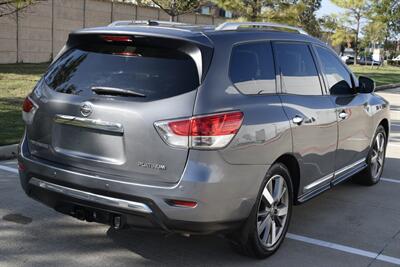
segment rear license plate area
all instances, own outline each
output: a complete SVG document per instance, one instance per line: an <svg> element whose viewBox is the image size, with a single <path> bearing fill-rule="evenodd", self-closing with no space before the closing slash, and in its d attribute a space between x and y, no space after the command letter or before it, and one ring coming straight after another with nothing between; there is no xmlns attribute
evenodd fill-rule
<svg viewBox="0 0 400 267"><path fill-rule="evenodd" d="M55 124L53 130L53 141L52 141L54 150L58 153L69 157L78 158L87 160L121 165L125 162L125 155L123 137L122 135L114 134L94 129L85 128L69 125Z"/></svg>

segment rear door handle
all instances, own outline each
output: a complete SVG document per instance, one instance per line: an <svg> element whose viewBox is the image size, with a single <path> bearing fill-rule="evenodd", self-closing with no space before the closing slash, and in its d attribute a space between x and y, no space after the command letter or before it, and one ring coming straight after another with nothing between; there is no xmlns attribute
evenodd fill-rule
<svg viewBox="0 0 400 267"><path fill-rule="evenodd" d="M344 110L339 113L339 118L344 120L344 119L348 118L349 114L345 111Z"/></svg>
<svg viewBox="0 0 400 267"><path fill-rule="evenodd" d="M292 120L293 123L299 125L303 122L304 118L298 115L296 115Z"/></svg>

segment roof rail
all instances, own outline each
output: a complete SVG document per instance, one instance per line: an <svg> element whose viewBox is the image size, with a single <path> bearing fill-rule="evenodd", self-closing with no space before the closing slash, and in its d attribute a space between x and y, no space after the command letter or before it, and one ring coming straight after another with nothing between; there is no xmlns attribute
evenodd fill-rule
<svg viewBox="0 0 400 267"><path fill-rule="evenodd" d="M186 26L191 25L191 24L176 22L165 21L153 20L122 20L120 21L115 21L108 25L108 27L119 26L139 25L156 26Z"/></svg>
<svg viewBox="0 0 400 267"><path fill-rule="evenodd" d="M308 33L303 30L303 29L283 24L272 23L266 22L224 22L214 29L218 31L238 30L240 28L267 28L284 29L294 31L298 33L308 35Z"/></svg>

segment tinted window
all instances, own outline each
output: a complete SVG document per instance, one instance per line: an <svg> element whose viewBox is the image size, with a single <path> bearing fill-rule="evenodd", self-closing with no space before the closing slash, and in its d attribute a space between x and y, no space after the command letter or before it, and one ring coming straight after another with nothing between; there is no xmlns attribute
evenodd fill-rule
<svg viewBox="0 0 400 267"><path fill-rule="evenodd" d="M321 87L318 73L309 48L306 44L286 43L279 43L274 45L277 60L279 65L279 69L282 77L282 85L284 92L291 94L306 95L321 95Z"/></svg>
<svg viewBox="0 0 400 267"><path fill-rule="evenodd" d="M252 94L275 93L275 72L272 51L270 43L252 43L250 44L246 44L235 46L232 51L229 74L232 81L241 92L245 94Z"/></svg>
<svg viewBox="0 0 400 267"><path fill-rule="evenodd" d="M347 70L333 53L326 49L321 47L316 46L316 50L321 62L322 70L324 73L327 80L328 86L330 93L334 95L345 94L352 94L353 92L352 88L352 84L349 72Z"/></svg>
<svg viewBox="0 0 400 267"><path fill-rule="evenodd" d="M54 64L49 69L45 77L47 85L56 91L69 94L80 95L93 95L92 87L110 87L131 90L147 96L140 99L145 101L169 97L191 91L198 87L199 81L197 69L193 60L187 55L183 53L169 49L144 47L135 47L117 46L115 47L111 46L99 46L96 51L81 49L73 49L66 53Z"/></svg>

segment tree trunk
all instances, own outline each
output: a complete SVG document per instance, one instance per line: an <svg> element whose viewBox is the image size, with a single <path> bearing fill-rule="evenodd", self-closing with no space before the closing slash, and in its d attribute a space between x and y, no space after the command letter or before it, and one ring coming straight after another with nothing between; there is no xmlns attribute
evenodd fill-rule
<svg viewBox="0 0 400 267"><path fill-rule="evenodd" d="M373 53L375 49L375 43L372 43L372 47L371 45L372 49L371 64L371 69L373 69L374 62L373 57Z"/></svg>
<svg viewBox="0 0 400 267"><path fill-rule="evenodd" d="M354 51L355 52L354 57L354 65L357 65L358 49L358 40L360 28L360 19L361 19L359 15L357 18L357 24L355 40Z"/></svg>
<svg viewBox="0 0 400 267"><path fill-rule="evenodd" d="M257 21L258 19L259 14L258 7L258 1L260 0L254 0L252 4L252 12L250 16L250 21Z"/></svg>
<svg viewBox="0 0 400 267"><path fill-rule="evenodd" d="M173 22L175 21L175 17L177 13L176 10L177 12L176 7L176 0L172 0L171 4L170 15L170 21Z"/></svg>

